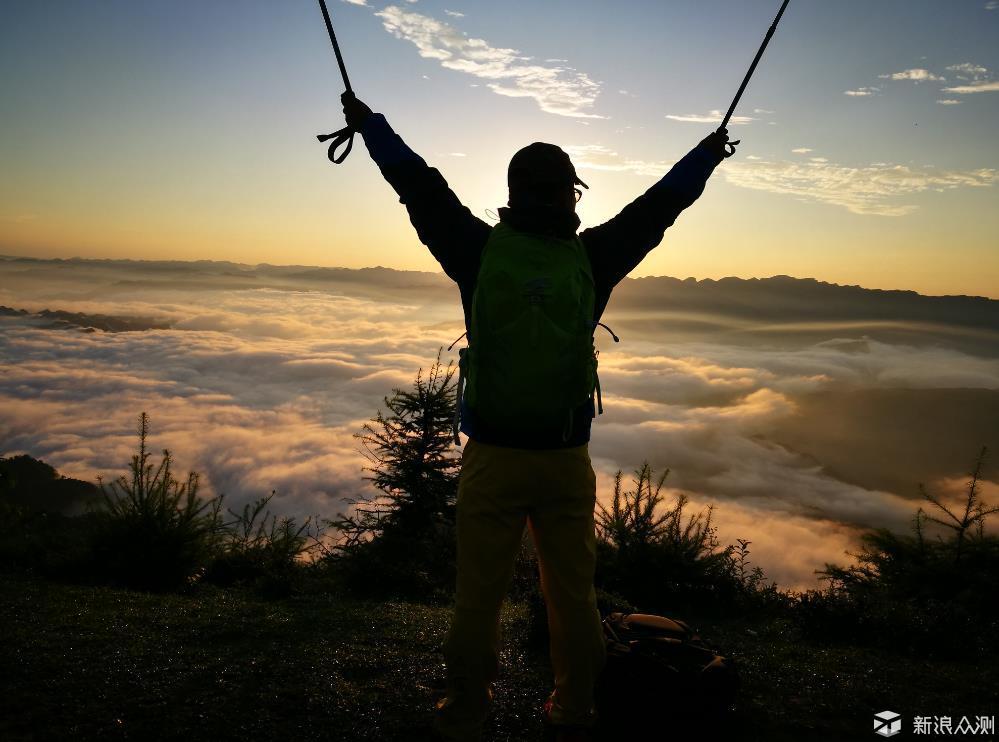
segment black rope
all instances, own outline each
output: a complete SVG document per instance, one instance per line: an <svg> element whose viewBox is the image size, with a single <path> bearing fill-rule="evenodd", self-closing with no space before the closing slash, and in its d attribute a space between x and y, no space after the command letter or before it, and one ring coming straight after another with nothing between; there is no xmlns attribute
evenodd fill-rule
<svg viewBox="0 0 999 742"><path fill-rule="evenodd" d="M318 141L323 142L333 139L328 149L328 157L330 161L336 164L342 163L350 152L352 147L354 130L348 126L331 134L321 135L317 135ZM337 148L341 146L346 141L346 147L338 156L336 153Z"/></svg>
<svg viewBox="0 0 999 742"><path fill-rule="evenodd" d="M337 165L344 161L351 150L355 131L351 127L347 126L331 134L317 136L318 141L323 142L333 139L328 149L328 159ZM337 60L347 93L353 94L346 69L325 0L319 0L320 5ZM336 150L346 142L346 148L338 155Z"/></svg>

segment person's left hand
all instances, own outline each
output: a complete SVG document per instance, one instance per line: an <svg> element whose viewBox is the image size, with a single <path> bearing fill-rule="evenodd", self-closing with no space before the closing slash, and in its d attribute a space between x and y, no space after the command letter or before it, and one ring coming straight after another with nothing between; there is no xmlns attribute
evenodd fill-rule
<svg viewBox="0 0 999 742"><path fill-rule="evenodd" d="M729 141L727 129L722 128L710 134L701 141L699 145L706 148L720 160L732 156L735 152L735 146L739 144L741 140Z"/></svg>

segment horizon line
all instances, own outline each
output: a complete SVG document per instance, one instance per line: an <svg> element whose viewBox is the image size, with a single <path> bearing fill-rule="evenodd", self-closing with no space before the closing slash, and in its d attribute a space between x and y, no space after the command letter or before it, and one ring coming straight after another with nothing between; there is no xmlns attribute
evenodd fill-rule
<svg viewBox="0 0 999 742"><path fill-rule="evenodd" d="M253 264L234 261L205 259L191 260L160 258L104 258L75 256L67 258L55 257L41 257L0 253L0 260L29 260L41 262L146 263L171 263L201 265L224 265L241 266L253 269L264 267L281 268L303 268L348 271L382 270L395 272L447 277L443 270L430 271L396 268L381 265L357 267L312 265L295 263L285 264L264 262ZM684 282L693 281L697 283L716 283L728 280L751 281L764 281L783 278L798 281L808 281L841 288L854 288L873 292L906 293L928 298L963 298L999 301L999 296L986 296L974 294L924 294L913 289L899 288L879 288L854 284L838 283L809 276L794 276L787 274L775 274L770 276L759 276L747 277L731 275L718 278L698 278L693 276L683 277L669 275L625 276L622 280L670 279Z"/></svg>

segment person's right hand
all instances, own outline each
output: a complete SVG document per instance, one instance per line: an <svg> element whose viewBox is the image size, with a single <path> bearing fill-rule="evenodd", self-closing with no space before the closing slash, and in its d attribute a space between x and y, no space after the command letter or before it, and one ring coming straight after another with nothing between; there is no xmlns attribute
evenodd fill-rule
<svg viewBox="0 0 999 742"><path fill-rule="evenodd" d="M372 111L366 104L361 101L351 92L344 92L341 96L341 101L343 105L343 112L348 126L358 132L365 121Z"/></svg>

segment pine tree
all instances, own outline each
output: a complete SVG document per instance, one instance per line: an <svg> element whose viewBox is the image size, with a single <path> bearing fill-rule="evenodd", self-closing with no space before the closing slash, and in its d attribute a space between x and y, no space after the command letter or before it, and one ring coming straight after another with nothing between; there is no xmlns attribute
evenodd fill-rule
<svg viewBox="0 0 999 742"><path fill-rule="evenodd" d="M340 561L352 560L363 564L369 584L374 569L385 569L380 577L385 587L436 588L448 590L453 578L454 525L460 457L454 453L451 427L456 405L455 365L441 366L440 352L426 375L421 368L411 390L393 389L393 396L384 398L386 411L381 411L356 435L369 462L367 479L378 492L350 500L351 511L326 522L341 534L341 539L332 552Z"/></svg>

